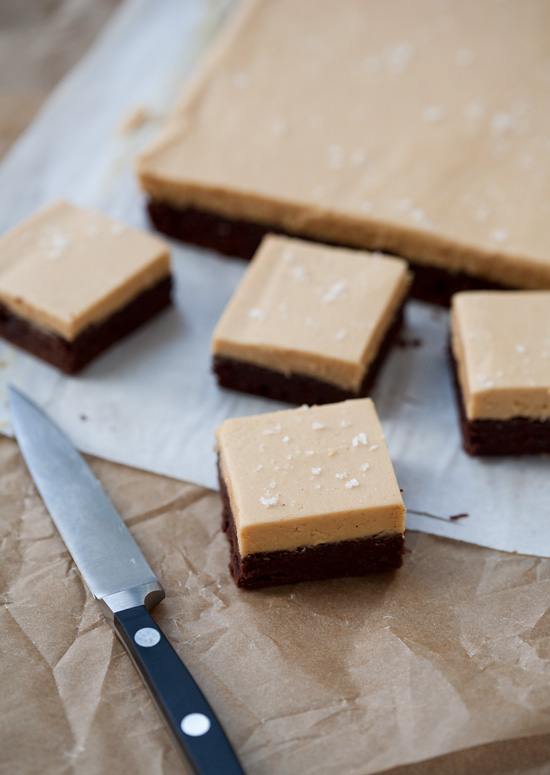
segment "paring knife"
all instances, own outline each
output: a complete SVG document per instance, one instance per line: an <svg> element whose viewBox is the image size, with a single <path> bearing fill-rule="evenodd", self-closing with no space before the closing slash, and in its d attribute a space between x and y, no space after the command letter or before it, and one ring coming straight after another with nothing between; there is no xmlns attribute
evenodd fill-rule
<svg viewBox="0 0 550 775"><path fill-rule="evenodd" d="M179 751L197 775L245 775L221 725L195 682L149 613L150 609L165 597L164 590L91 470L63 433L30 399L13 387L9 387L10 410L16 437L27 466L56 526L94 597L137 668Z"/></svg>

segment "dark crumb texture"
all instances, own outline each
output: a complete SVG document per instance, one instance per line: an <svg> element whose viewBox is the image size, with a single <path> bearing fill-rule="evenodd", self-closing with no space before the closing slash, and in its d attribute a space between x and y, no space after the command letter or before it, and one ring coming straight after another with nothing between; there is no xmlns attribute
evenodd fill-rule
<svg viewBox="0 0 550 775"><path fill-rule="evenodd" d="M372 537L342 541L336 543L302 547L295 550L281 550L241 556L239 551L235 524L226 485L218 467L220 490L223 506L222 527L228 538L230 546L230 571L238 587L250 589L340 577L359 576L398 569L403 564L404 538L403 534L380 535Z"/></svg>
<svg viewBox="0 0 550 775"><path fill-rule="evenodd" d="M464 450L471 456L503 456L550 453L550 421L539 420L520 417L516 417L504 420L492 419L485 420L481 419L470 420L466 414L463 397L458 378L457 363L449 347L449 354L459 414Z"/></svg>
<svg viewBox="0 0 550 775"><path fill-rule="evenodd" d="M225 255L249 260L253 257L263 238L268 233L274 233L307 240L312 240L308 235L284 230L272 224L229 218L191 207L179 208L166 203L149 199L148 204L149 215L155 227L160 231L179 240L217 251ZM472 290L510 290L505 286L460 272L450 272L443 269L409 261L414 274L411 296L417 299L448 307L453 294L461 291ZM369 250L383 249L383 246L372 245L364 248ZM340 247L358 247L337 243L325 243Z"/></svg>
<svg viewBox="0 0 550 775"><path fill-rule="evenodd" d="M303 374L293 374L289 375L249 363L223 356L213 356L213 368L219 386L299 405L303 404L307 405L333 403L353 398L363 397L368 395L384 360L403 323L403 313L402 308L388 330L375 359L370 365L361 385L357 391L347 390L336 385Z"/></svg>
<svg viewBox="0 0 550 775"><path fill-rule="evenodd" d="M144 291L126 306L101 323L88 327L71 342L56 334L48 332L34 325L29 321L16 315L0 302L0 337L5 339L69 374L76 373L100 353L147 321L170 303L171 289L171 278L167 277L151 288Z"/></svg>

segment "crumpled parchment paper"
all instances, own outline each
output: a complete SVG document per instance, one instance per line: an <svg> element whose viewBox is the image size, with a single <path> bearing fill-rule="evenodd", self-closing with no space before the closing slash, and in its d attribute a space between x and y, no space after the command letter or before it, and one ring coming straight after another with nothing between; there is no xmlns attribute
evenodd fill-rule
<svg viewBox="0 0 550 775"><path fill-rule="evenodd" d="M153 614L217 711L249 775L365 775L397 767L396 773L544 773L550 756L550 613L550 560L517 556L409 531L404 567L394 574L305 584L253 592L239 591L228 575L228 544L220 529L221 504L217 492L92 458L91 465L168 593ZM0 439L1 622L0 771L8 773L145 773L155 775L185 772L158 715L132 665L84 585L34 487L14 441Z"/></svg>

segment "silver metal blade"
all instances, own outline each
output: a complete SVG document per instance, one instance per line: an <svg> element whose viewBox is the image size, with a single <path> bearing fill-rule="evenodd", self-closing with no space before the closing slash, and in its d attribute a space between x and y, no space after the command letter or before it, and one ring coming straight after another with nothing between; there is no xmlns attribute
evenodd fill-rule
<svg viewBox="0 0 550 775"><path fill-rule="evenodd" d="M27 466L56 526L93 595L99 600L134 588L154 585L157 592L156 602L163 597L160 585L137 545L99 483L84 460L64 434L34 403L18 390L10 386L9 393L11 416L16 437Z"/></svg>

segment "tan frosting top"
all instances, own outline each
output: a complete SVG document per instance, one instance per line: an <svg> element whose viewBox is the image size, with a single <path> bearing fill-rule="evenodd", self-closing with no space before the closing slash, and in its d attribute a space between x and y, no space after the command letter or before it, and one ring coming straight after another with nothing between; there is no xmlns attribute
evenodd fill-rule
<svg viewBox="0 0 550 775"><path fill-rule="evenodd" d="M307 374L352 389L358 389L369 365L376 356L382 339L403 301L411 281L405 261L388 257L377 257L362 252L328 247L293 239L270 235L265 238L214 331L212 346L214 354L228 356L287 373Z"/></svg>
<svg viewBox="0 0 550 775"><path fill-rule="evenodd" d="M371 399L356 399L329 405L308 407L225 421L216 431L222 474L227 485L238 536L239 548L242 555L371 536L380 533L403 533L406 512L374 405Z"/></svg>
<svg viewBox="0 0 550 775"><path fill-rule="evenodd" d="M381 248L420 262L462 269L515 287L550 287L550 238L547 226L550 216L550 50L548 43L550 4L544 0L510 0L506 2L459 0L437 3L430 0L341 0L336 11L333 0L248 0L191 85L164 133L142 158L138 166L142 185L153 198L278 225L315 239L368 248Z"/></svg>
<svg viewBox="0 0 550 775"><path fill-rule="evenodd" d="M158 282L170 273L169 248L165 241L141 231L128 227L97 212L82 209L62 200L42 209L0 238L0 300L16 314L71 341L91 324L99 322L127 304L140 293Z"/></svg>
<svg viewBox="0 0 550 775"><path fill-rule="evenodd" d="M458 365L459 379L467 415L471 419L506 419L515 417L550 420L550 292L464 292L453 296L451 321L453 353Z"/></svg>

